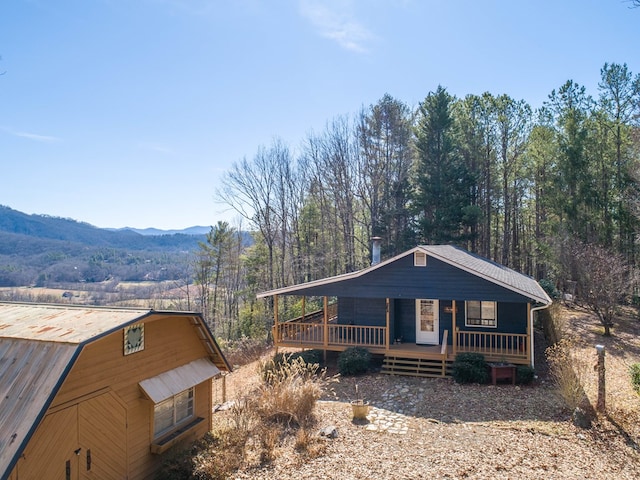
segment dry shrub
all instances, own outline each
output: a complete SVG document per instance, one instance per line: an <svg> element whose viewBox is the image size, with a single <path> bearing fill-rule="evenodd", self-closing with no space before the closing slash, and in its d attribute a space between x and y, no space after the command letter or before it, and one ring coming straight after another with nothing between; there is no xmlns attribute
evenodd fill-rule
<svg viewBox="0 0 640 480"><path fill-rule="evenodd" d="M262 364L263 382L257 390L234 402L226 417L228 421L206 437L206 441L197 442L188 449L181 452L164 465L158 479L183 479L216 480L230 477L240 468L253 467L272 462L278 457L281 447L287 443L287 437L295 432L294 446L296 451L307 458L320 455L324 450L319 439L314 440L306 428L315 424L313 413L316 402L321 397L323 385L327 383L324 370L318 373L319 364L309 364L299 357L276 364L272 359Z"/></svg>
<svg viewBox="0 0 640 480"><path fill-rule="evenodd" d="M546 349L546 356L549 364L550 372L552 378L558 388L568 407L572 410L580 406L584 406L588 400L585 394L584 387L588 379L589 366L587 362L577 354L578 351L573 343L567 339L562 339L554 345Z"/></svg>
<svg viewBox="0 0 640 480"><path fill-rule="evenodd" d="M257 435L260 440L260 464L270 463L276 459L276 450L280 442L280 439L283 433L282 429L277 425L262 424L258 430Z"/></svg>
<svg viewBox="0 0 640 480"><path fill-rule="evenodd" d="M226 479L242 465L244 448L248 436L248 432L231 428L224 428L211 433L216 443L203 449L196 455L192 457L194 466L191 478L206 480L219 480Z"/></svg>
<svg viewBox="0 0 640 480"><path fill-rule="evenodd" d="M326 451L326 441L318 436L317 434L312 433L309 429L301 427L297 431L295 439L294 448L298 453L303 455L305 459L310 459L319 457Z"/></svg>
<svg viewBox="0 0 640 480"><path fill-rule="evenodd" d="M271 343L261 338L242 337L242 338L232 341L219 340L220 346L228 362L232 365L239 366L247 364L259 359L272 347Z"/></svg>
<svg viewBox="0 0 640 480"><path fill-rule="evenodd" d="M312 422L312 416L315 405L322 393L322 385L326 383L324 370L318 374L319 364L309 364L299 357L278 363L271 359L261 365L263 381L254 403L256 413L260 419L288 425L305 426Z"/></svg>

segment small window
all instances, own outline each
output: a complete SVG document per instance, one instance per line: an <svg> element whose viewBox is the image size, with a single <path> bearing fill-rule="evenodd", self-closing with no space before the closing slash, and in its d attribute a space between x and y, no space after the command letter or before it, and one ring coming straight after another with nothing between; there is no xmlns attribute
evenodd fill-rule
<svg viewBox="0 0 640 480"><path fill-rule="evenodd" d="M466 326L497 328L497 313L496 302L486 301L466 301Z"/></svg>
<svg viewBox="0 0 640 480"><path fill-rule="evenodd" d="M194 414L194 389L190 388L159 403L154 406L154 438L158 438L181 424L186 420L190 419Z"/></svg>
<svg viewBox="0 0 640 480"><path fill-rule="evenodd" d="M414 252L414 266L425 267L427 263L427 257L426 253L422 252Z"/></svg>

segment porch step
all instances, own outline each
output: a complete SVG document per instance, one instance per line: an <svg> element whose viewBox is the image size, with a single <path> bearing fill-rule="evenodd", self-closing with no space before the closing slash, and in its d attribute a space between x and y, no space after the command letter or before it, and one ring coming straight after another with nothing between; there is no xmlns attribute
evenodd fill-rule
<svg viewBox="0 0 640 480"><path fill-rule="evenodd" d="M382 366L381 373L395 375L401 375L425 377L446 377L451 375L451 366L452 362L448 360L436 359L414 358L410 358L391 356L385 356Z"/></svg>

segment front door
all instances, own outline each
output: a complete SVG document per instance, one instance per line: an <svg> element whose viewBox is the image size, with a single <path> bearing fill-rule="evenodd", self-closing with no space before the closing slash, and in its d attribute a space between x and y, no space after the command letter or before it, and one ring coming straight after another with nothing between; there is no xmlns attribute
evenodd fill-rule
<svg viewBox="0 0 640 480"><path fill-rule="evenodd" d="M437 345L439 342L439 309L438 300L420 299L416 299L416 344L424 344Z"/></svg>

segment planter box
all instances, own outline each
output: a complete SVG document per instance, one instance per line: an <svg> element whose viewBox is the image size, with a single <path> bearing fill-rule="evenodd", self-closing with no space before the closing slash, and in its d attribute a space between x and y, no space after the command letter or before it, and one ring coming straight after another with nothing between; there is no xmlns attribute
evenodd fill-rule
<svg viewBox="0 0 640 480"><path fill-rule="evenodd" d="M488 363L491 370L491 376L492 384L496 386L497 380L509 380L510 378L512 384L515 385L516 379L516 365L511 364Z"/></svg>

